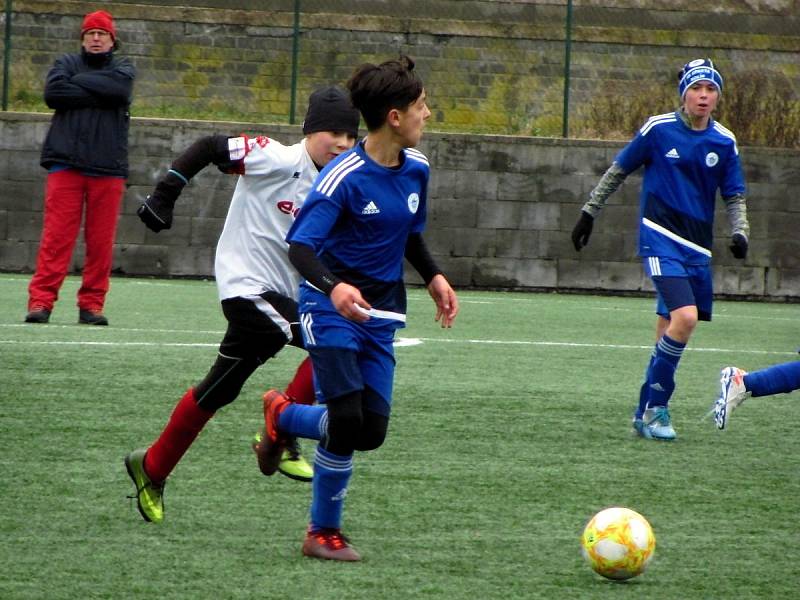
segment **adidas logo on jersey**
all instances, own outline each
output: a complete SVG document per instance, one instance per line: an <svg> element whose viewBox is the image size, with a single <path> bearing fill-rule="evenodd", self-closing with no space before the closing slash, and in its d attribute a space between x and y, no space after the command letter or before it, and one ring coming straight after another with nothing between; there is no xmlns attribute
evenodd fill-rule
<svg viewBox="0 0 800 600"><path fill-rule="evenodd" d="M665 154L665 157L670 158L680 158L680 156L677 150L673 147L670 151Z"/></svg>
<svg viewBox="0 0 800 600"><path fill-rule="evenodd" d="M380 212L379 208L375 205L374 201L370 200L368 204L364 207L361 214L364 215L378 214Z"/></svg>

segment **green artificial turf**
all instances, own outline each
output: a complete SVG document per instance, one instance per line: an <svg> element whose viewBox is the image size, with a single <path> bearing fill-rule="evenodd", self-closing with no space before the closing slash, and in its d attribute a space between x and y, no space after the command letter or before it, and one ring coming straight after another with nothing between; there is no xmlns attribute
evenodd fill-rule
<svg viewBox="0 0 800 600"><path fill-rule="evenodd" d="M213 282L114 278L106 309L110 327L77 326L76 277L67 279L49 325L24 325L27 276L0 275L0 565L0 599L148 598L373 599L392 598L684 598L789 598L800 589L796 530L800 491L800 397L796 394L747 400L722 433L702 418L717 393L719 369L732 364L750 370L795 359L800 340L796 305L717 302L714 322L700 324L681 363L670 411L679 437L675 443L645 441L631 435L630 417L654 339L652 299L546 294L460 292L461 312L453 329L443 330L433 321L434 306L423 289L409 290L409 326L400 332L393 415L386 444L376 451L356 455L343 527L365 559L356 565L322 562L300 556L311 486L259 473L249 442L261 423L260 395L269 387L284 387L305 354L289 347L253 375L237 401L214 417L173 473L166 488L166 518L160 526L143 522L128 496L133 489L122 462L126 452L153 442L182 393L203 377L213 362L225 326ZM595 576L580 556L579 535L592 513L611 505L629 506L650 520L658 541L654 558L644 575L621 585ZM313 443L306 441L303 453L312 458Z"/></svg>

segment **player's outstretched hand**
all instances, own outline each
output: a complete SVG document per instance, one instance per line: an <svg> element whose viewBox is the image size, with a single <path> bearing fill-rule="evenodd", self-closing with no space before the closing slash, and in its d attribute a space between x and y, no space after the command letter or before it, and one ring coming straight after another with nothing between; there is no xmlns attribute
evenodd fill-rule
<svg viewBox="0 0 800 600"><path fill-rule="evenodd" d="M594 218L588 213L582 210L579 219L573 229L571 236L576 251L580 251L583 247L587 245L592 231Z"/></svg>
<svg viewBox="0 0 800 600"><path fill-rule="evenodd" d="M153 193L147 196L144 202L137 210L137 214L146 226L154 232L158 232L164 229L170 229L172 224L175 199L171 198L157 187Z"/></svg>
<svg viewBox="0 0 800 600"><path fill-rule="evenodd" d="M737 259L745 259L747 255L749 245L747 237L743 234L738 232L732 235L730 249L733 255Z"/></svg>
<svg viewBox="0 0 800 600"><path fill-rule="evenodd" d="M437 273L428 285L427 288L436 305L436 313L435 320L440 322L442 328L447 328L451 327L459 311L459 306L457 296L447 280L443 275Z"/></svg>
<svg viewBox="0 0 800 600"><path fill-rule="evenodd" d="M350 320L358 322L366 322L370 317L368 312L372 307L362 296L359 290L355 287L344 282L340 282L334 286L330 294L331 301L338 312L344 317Z"/></svg>

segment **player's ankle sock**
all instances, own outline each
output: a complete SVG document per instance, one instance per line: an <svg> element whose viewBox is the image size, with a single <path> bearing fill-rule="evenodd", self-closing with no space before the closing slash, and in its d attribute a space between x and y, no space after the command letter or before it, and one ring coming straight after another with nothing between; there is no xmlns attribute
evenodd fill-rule
<svg viewBox="0 0 800 600"><path fill-rule="evenodd" d="M327 429L327 407L323 405L317 405L309 406L300 404L290 403L281 413L278 420L278 426L282 433L296 437L318 440L323 438Z"/></svg>
<svg viewBox="0 0 800 600"><path fill-rule="evenodd" d="M655 348L652 353L646 370L644 376L644 380L641 385L638 405L635 414L635 419L641 419L647 407L649 399L649 384L648 379L655 357Z"/></svg>
<svg viewBox="0 0 800 600"><path fill-rule="evenodd" d="M164 481L169 475L214 413L203 409L197 405L194 394L194 389L190 388L177 404L167 424L159 437L146 452L144 463L144 470L153 481Z"/></svg>
<svg viewBox="0 0 800 600"><path fill-rule="evenodd" d="M344 501L347 491L347 486L353 471L352 454L348 456L335 455L318 445L314 462L314 475L312 483L311 528L340 528Z"/></svg>
<svg viewBox="0 0 800 600"><path fill-rule="evenodd" d="M285 391L285 395L291 398L293 402L305 405L312 405L315 401L315 397L313 379L313 369L311 359L307 356L298 367L293 379L288 385Z"/></svg>
<svg viewBox="0 0 800 600"><path fill-rule="evenodd" d="M787 393L800 388L800 361L773 366L744 375L744 383L745 387L754 397L771 395L781 393Z"/></svg>
<svg viewBox="0 0 800 600"><path fill-rule="evenodd" d="M675 387L674 375L686 344L675 341L665 334L655 345L655 356L651 366L648 378L649 386L649 396L648 407L661 406L667 405Z"/></svg>

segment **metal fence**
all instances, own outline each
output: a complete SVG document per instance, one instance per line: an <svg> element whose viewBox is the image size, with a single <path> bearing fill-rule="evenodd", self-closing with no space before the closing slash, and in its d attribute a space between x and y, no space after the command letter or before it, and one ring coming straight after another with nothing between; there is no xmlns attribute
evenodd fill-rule
<svg viewBox="0 0 800 600"><path fill-rule="evenodd" d="M602 0L285 0L253 2L227 0L104 2L5 0L2 110L47 111L40 94L44 77L57 54L79 50L78 33L83 13L100 8L111 11L116 19L122 53L132 58L138 69L133 115L296 124L302 118L308 94L323 83L343 83L356 65L406 54L413 57L426 84L433 113L429 128L442 131L566 137L628 138L645 117L677 107L676 74L682 64L696 57L712 56L725 77L726 87L717 116L739 135L741 143L800 148L800 18L797 0L776 0L755 8L734 0L722 0L706 7L688 1Z"/></svg>

